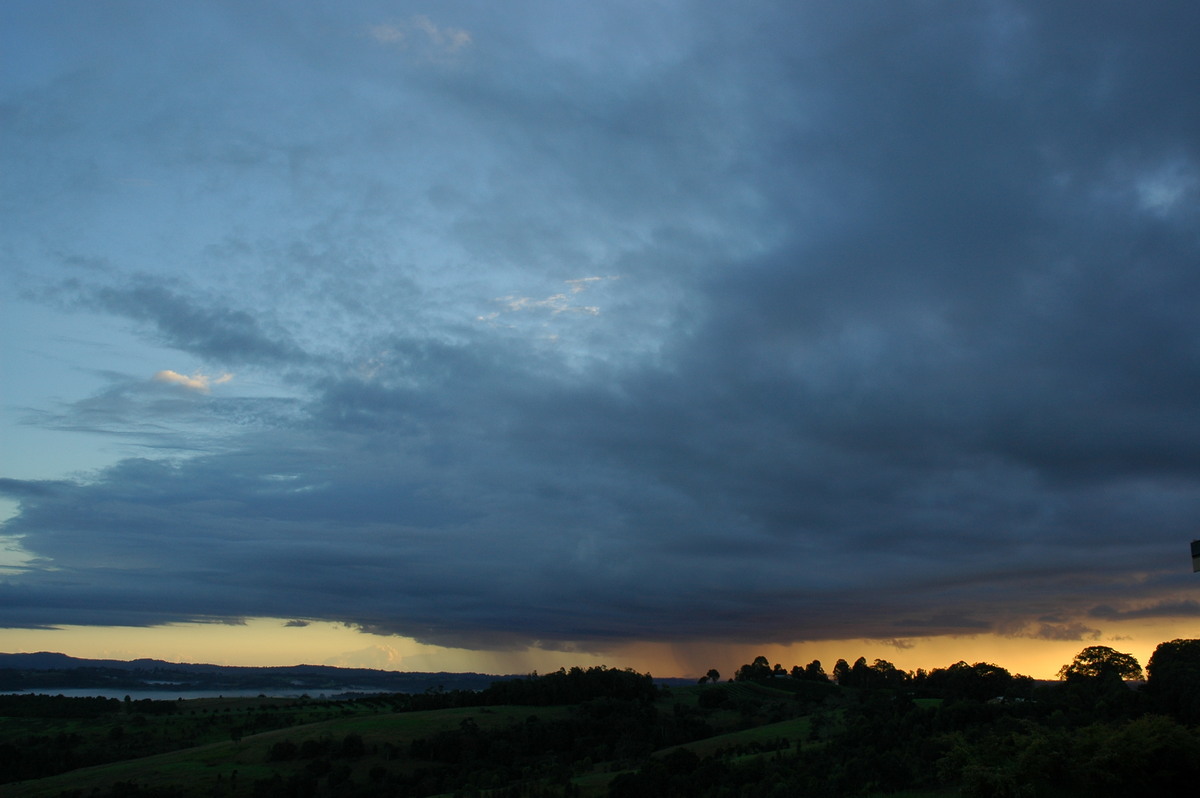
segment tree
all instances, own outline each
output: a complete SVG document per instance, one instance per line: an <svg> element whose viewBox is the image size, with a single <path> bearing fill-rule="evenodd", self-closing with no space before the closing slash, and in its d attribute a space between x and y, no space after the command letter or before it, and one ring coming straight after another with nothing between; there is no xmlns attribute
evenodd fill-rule
<svg viewBox="0 0 1200 798"><path fill-rule="evenodd" d="M820 661L815 659L804 668L804 678L811 681L820 682L828 682L829 678L825 672Z"/></svg>
<svg viewBox="0 0 1200 798"><path fill-rule="evenodd" d="M871 682L872 672L870 667L867 663L865 657L858 657L850 668L850 686L864 688L871 686Z"/></svg>
<svg viewBox="0 0 1200 798"><path fill-rule="evenodd" d="M708 680L714 683L719 682L720 678L720 674L717 669L713 668L708 670L707 674Z"/></svg>
<svg viewBox="0 0 1200 798"><path fill-rule="evenodd" d="M1148 662L1146 692L1163 711L1186 723L1192 724L1200 722L1200 639L1178 639L1159 644Z"/></svg>
<svg viewBox="0 0 1200 798"><path fill-rule="evenodd" d="M1066 681L1093 680L1132 680L1141 679L1143 674L1141 666L1132 655L1116 651L1108 646L1089 646L1076 655L1072 662L1062 667L1058 674L1059 678Z"/></svg>
<svg viewBox="0 0 1200 798"><path fill-rule="evenodd" d="M927 688L937 691L945 698L953 700L966 699L985 701L1003 695L1013 685L1013 676L1005 668L989 663L981 662L970 665L963 660L943 669L936 669L925 675L923 682Z"/></svg>
<svg viewBox="0 0 1200 798"><path fill-rule="evenodd" d="M703 709L717 709L727 704L730 699L725 689L718 687L710 687L700 692L698 696L698 705Z"/></svg>
<svg viewBox="0 0 1200 798"><path fill-rule="evenodd" d="M850 672L850 667L845 659L839 658L835 664L833 670L833 679L840 685L845 686Z"/></svg>
<svg viewBox="0 0 1200 798"><path fill-rule="evenodd" d="M769 681L772 677L772 669L768 659L764 656L759 655L755 658L751 664L741 666L735 674L735 681Z"/></svg>
<svg viewBox="0 0 1200 798"><path fill-rule="evenodd" d="M871 667L870 686L893 688L902 686L909 681L909 674L897 668L889 661L876 658Z"/></svg>

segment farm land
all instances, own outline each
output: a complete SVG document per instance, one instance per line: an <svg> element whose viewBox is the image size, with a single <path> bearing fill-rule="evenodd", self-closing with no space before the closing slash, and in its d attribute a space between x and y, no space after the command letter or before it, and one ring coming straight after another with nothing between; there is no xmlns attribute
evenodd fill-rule
<svg viewBox="0 0 1200 798"><path fill-rule="evenodd" d="M244 697L141 701L25 694L0 696L0 794L10 798L117 798L121 796L222 796L252 798L279 796L700 796L775 795L860 796L1113 796L1139 792L1184 794L1200 775L1200 641L1171 641L1156 649L1146 681L1131 681L1112 649L1086 648L1055 683L1038 683L987 663L961 663L928 672L900 673L883 661L838 663L836 682L817 663L788 671L757 658L726 681L705 677L698 684L662 686L646 674L605 668L573 669L503 681L479 691L430 689L420 694L393 693L340 699Z"/></svg>

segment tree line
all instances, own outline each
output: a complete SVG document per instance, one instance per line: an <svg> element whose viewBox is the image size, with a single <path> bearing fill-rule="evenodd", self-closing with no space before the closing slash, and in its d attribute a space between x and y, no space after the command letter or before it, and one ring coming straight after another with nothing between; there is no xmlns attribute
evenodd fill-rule
<svg viewBox="0 0 1200 798"><path fill-rule="evenodd" d="M300 730L262 750L263 764L275 769L269 779L244 774L235 794L256 796L417 796L435 794L494 796L578 795L580 778L612 773L608 794L614 798L751 795L857 796L911 790L955 790L966 797L1184 795L1200 777L1200 640L1175 640L1159 645L1144 671L1134 657L1104 646L1088 646L1061 668L1057 683L1040 683L984 661L905 673L884 660L839 662L828 675L818 661L787 670L758 656L725 681L712 669L699 688L663 688L647 674L604 668L575 668L498 683L479 692L432 690L416 695L384 695L328 705L262 706L254 712L144 716L135 702L80 705L80 711L112 718L102 741L77 740L40 731L37 750L79 767L89 745L101 743L133 754L165 734L204 738L208 725L226 723L231 735L313 721L318 710L331 716L478 706L453 727L406 738L368 734ZM780 724L719 748L687 747L716 735ZM9 766L32 765L35 751L14 739L0 757ZM531 707L501 724L483 721L501 704ZM98 796L170 794L130 783ZM58 715L66 705L47 702L46 712Z"/></svg>
<svg viewBox="0 0 1200 798"><path fill-rule="evenodd" d="M804 667L797 665L788 670L778 663L772 666L766 657L761 655L736 670L732 681L746 681L782 686L789 679L801 682L834 683L842 687L865 688L908 688L945 697L997 697L1013 691L1026 692L1035 684L1031 677L1011 673L1001 666L985 662L969 664L961 660L947 667L930 670L903 671L887 660L876 659L870 664L861 656L851 665L844 659L838 659L830 676L816 658ZM1088 646L1058 672L1060 679L1070 682L1085 679L1116 679L1122 681L1143 679L1143 670L1135 657L1106 646ZM1149 665L1170 683L1178 672L1186 672L1191 641L1176 640L1159 645ZM712 668L697 681L702 684L719 682L720 672Z"/></svg>

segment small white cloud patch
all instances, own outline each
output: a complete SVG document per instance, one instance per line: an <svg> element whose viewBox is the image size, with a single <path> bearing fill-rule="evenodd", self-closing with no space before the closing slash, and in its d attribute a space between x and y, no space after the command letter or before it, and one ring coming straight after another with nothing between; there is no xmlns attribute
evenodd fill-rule
<svg viewBox="0 0 1200 798"><path fill-rule="evenodd" d="M215 378L198 372L190 376L183 375L172 370L162 370L153 375L156 381L179 385L188 389L204 393L210 392L212 385L225 383L233 379L233 374L225 373Z"/></svg>
<svg viewBox="0 0 1200 798"><path fill-rule="evenodd" d="M1188 200L1196 191L1200 181L1186 162L1176 162L1168 164L1140 176L1135 185L1138 204L1141 209L1161 216L1169 215Z"/></svg>
<svg viewBox="0 0 1200 798"><path fill-rule="evenodd" d="M471 34L465 30L448 26L440 26L424 15L418 15L403 23L384 23L371 26L368 30L369 36L382 45L404 47L412 46L451 56L472 44Z"/></svg>
<svg viewBox="0 0 1200 798"><path fill-rule="evenodd" d="M548 311L553 317L565 313L594 315L600 315L600 307L595 305L574 304L572 296L581 294L597 281L618 279L614 277L605 277L594 276L565 280L569 288L569 293L557 293L541 299L532 297L511 295L497 298L493 301L503 303L504 311L490 313L477 316L477 320L491 322L498 318L501 312L512 313L531 311Z"/></svg>

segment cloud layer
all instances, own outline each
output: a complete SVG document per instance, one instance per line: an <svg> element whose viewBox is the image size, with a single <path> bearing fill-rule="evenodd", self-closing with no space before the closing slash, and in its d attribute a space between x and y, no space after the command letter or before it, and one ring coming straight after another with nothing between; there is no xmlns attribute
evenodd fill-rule
<svg viewBox="0 0 1200 798"><path fill-rule="evenodd" d="M1195 616L1185 550L1200 511L1200 240L1197 12L1181 7L1003 2L804 4L729 15L724 4L701 2L569 10L529 2L499 15L452 3L431 16L229 5L207 12L141 7L108 48L87 47L74 63L5 85L6 172L15 175L22 228L3 234L26 301L48 313L114 318L174 360L107 374L108 388L24 416L44 428L105 431L158 448L78 480L25 480L16 464L0 486L22 509L5 527L36 560L0 583L0 625L129 624L258 616L347 622L428 642L483 648L647 640L783 641L982 633L1087 638L1107 620ZM125 47L161 33L177 47Z"/></svg>

